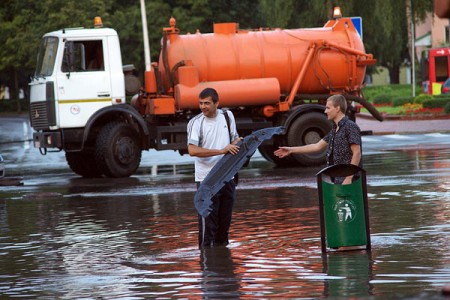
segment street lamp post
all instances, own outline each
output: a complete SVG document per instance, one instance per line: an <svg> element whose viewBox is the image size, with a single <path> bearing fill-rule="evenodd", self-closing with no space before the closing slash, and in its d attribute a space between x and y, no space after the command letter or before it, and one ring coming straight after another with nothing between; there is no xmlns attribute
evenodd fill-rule
<svg viewBox="0 0 450 300"><path fill-rule="evenodd" d="M144 50L145 62L145 70L147 71L151 71L150 50L148 35L147 20L145 4L145 0L140 0L141 11L141 15L143 31Z"/></svg>
<svg viewBox="0 0 450 300"><path fill-rule="evenodd" d="M415 85L415 40L414 21L412 14L411 17L411 46L411 52L412 78L412 96L414 97L416 96Z"/></svg>

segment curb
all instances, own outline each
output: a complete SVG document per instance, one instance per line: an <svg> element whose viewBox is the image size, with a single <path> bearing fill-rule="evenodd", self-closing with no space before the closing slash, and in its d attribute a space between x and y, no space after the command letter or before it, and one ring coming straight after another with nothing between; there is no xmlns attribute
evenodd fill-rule
<svg viewBox="0 0 450 300"><path fill-rule="evenodd" d="M383 122L385 120L403 120L408 121L429 120L446 120L450 119L450 114L438 115L427 114L411 116L403 115L396 115L382 114L383 118ZM355 117L360 118L371 120L377 120L369 113L357 113Z"/></svg>

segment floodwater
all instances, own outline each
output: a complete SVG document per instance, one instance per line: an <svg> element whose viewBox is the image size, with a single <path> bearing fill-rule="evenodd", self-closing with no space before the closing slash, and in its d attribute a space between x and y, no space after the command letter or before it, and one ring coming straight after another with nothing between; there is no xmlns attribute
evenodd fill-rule
<svg viewBox="0 0 450 300"><path fill-rule="evenodd" d="M364 136L364 167L367 172L371 241L372 251L321 252L318 194L315 175L321 167L277 169L257 154L241 173L230 236L231 242L228 247L199 250L197 246L197 222L192 200L195 192L192 159L172 152L145 152L138 174L126 179L85 179L77 177L68 170L62 153L52 153L44 157L23 138L30 134L28 126L17 125L22 121L9 120L15 132L2 121L0 125L0 151L7 164L7 175L22 177L22 185L0 187L0 298L45 299L174 299L293 298L302 299L335 298L398 299L446 299L441 294L442 288L450 283L450 134Z"/></svg>

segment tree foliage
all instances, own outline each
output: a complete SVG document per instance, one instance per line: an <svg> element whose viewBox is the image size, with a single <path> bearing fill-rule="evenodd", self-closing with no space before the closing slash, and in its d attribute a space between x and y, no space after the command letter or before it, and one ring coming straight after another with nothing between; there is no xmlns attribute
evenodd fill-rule
<svg viewBox="0 0 450 300"><path fill-rule="evenodd" d="M294 13L294 6L295 0L281 0L277 1L265 0L259 0L261 14L267 25L272 28L277 27L286 28L291 18Z"/></svg>

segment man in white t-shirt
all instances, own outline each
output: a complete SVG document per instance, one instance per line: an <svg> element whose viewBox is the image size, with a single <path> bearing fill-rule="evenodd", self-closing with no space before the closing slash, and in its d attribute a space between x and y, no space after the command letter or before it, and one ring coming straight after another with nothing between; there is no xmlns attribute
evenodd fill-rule
<svg viewBox="0 0 450 300"><path fill-rule="evenodd" d="M187 127L188 149L189 154L195 158L195 180L198 187L214 166L225 154L229 153L233 155L239 153L239 147L235 145L240 139L236 129L236 125L234 117L231 111L225 111L218 109L219 103L219 98L216 90L209 88L205 88L199 95L199 103L202 113L190 120ZM225 184L223 188L212 198L213 209L209 216L205 218L198 214L199 228L199 247L208 247L228 244L228 234L231 223L232 211L236 193L235 191L236 185L233 179ZM228 115L228 121L224 114Z"/></svg>

